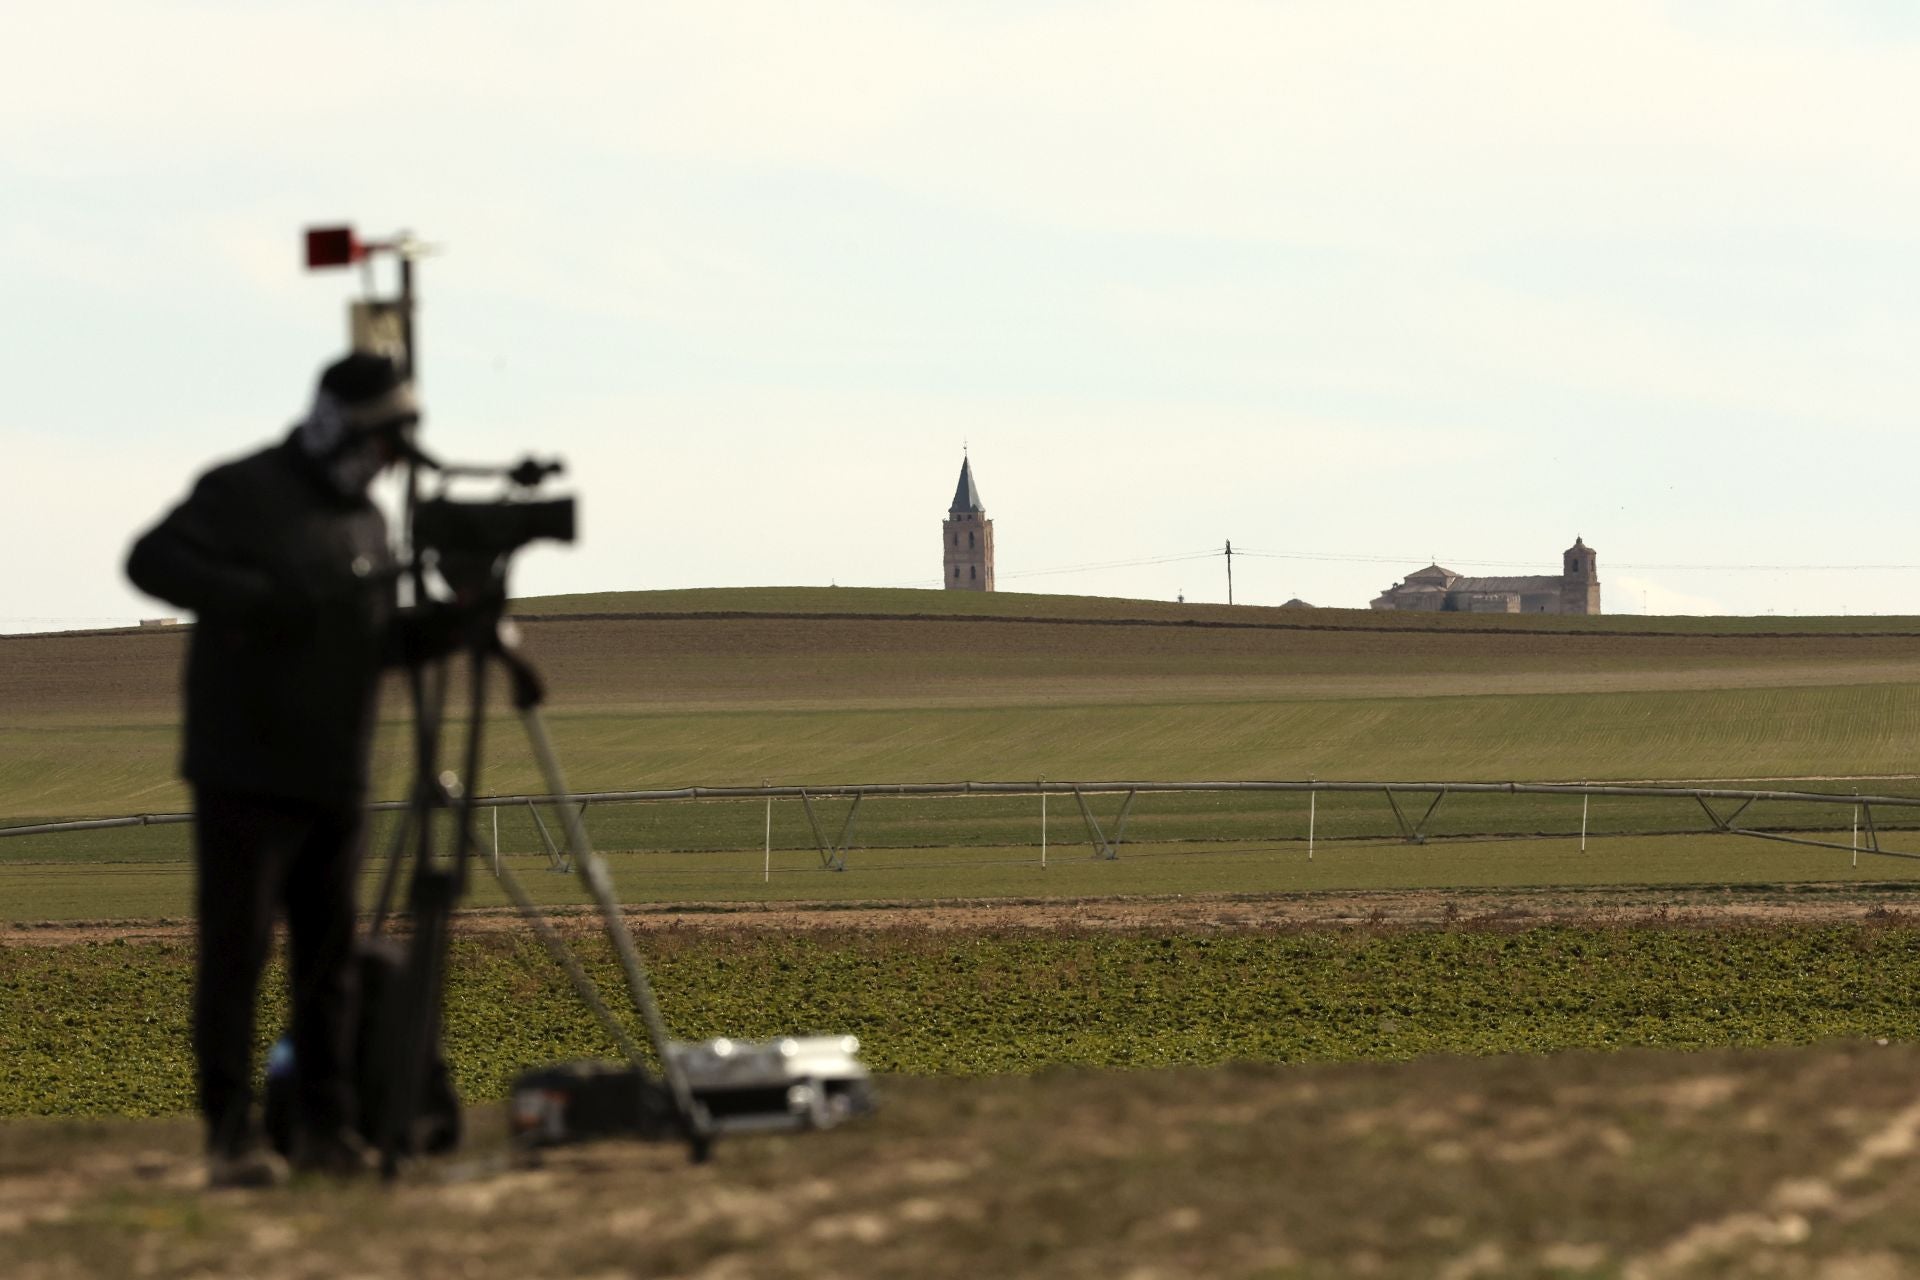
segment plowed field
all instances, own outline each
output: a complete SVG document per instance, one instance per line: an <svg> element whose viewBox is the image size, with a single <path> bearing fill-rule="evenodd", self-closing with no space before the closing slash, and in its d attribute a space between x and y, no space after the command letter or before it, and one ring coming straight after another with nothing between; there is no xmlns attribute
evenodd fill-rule
<svg viewBox="0 0 1920 1280"><path fill-rule="evenodd" d="M1433 816L1432 845L1400 844L1383 803L1319 804L1317 857L1306 860L1307 806L1292 798L1142 797L1119 861L1095 861L1063 802L1041 867L1032 803L870 803L841 873L823 870L793 808L770 843L759 804L597 807L591 823L630 899L674 1029L685 1036L856 1029L889 1077L878 1117L830 1135L731 1142L696 1169L675 1149L604 1144L529 1164L505 1150L496 1102L475 1109L476 1140L459 1159L414 1168L393 1188L303 1183L283 1192L206 1194L190 1121L99 1119L110 1112L176 1115L189 1104L184 827L0 840L0 1050L11 1119L0 1120L0 1274L11 1276L1183 1276L1901 1276L1920 1254L1919 929L1907 863L1698 834L1698 812L1457 796ZM1428 618L933 593L775 590L528 602L523 631L554 692L549 718L575 787L1028 779L1819 780L1817 789L1911 790L1920 730L1920 626L1911 619ZM183 809L173 770L181 632L0 638L0 821ZM495 1099L519 1068L608 1049L513 918L485 908L459 922L447 1037L469 1098ZM532 819L514 814L500 840L543 901L579 901L571 882L545 875ZM540 786L504 719L477 791L514 795ZM1846 841L1850 807L1747 815ZM401 793L402 738L395 698L375 774L380 795ZM612 962L574 914L567 933L603 978ZM261 1034L283 1016L276 973Z"/></svg>

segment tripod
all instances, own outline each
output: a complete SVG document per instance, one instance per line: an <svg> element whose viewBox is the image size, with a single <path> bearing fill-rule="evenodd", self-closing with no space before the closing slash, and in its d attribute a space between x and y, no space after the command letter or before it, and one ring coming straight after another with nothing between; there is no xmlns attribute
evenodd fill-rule
<svg viewBox="0 0 1920 1280"><path fill-rule="evenodd" d="M463 774L439 772L439 747L450 678L443 658L408 655L407 678L414 728L413 778L405 814L394 835L362 964L363 976L381 974L381 990L364 992L361 1031L362 1132L380 1149L383 1173L392 1178L401 1154L456 1142L458 1112L439 1051L451 914L467 890L474 845L472 783L479 777L489 670L498 662L510 677L513 699L553 799L564 816L571 857L602 913L680 1128L701 1158L710 1144L711 1123L671 1047L645 972L602 863L591 851L538 710L545 694L537 672L514 650L504 618L507 566L513 552L535 538L573 539L573 502L471 503L419 499L420 472L501 478L530 491L560 466L528 459L512 469L443 466L406 435L398 443L406 465L404 503L409 545L406 570L416 608L427 604L425 552L435 553L437 568L463 605L458 647L468 660L470 684ZM407 232L384 242L361 242L350 227L319 227L307 231L307 265L311 270L362 263L371 289L370 255L392 255L398 263L398 297L352 312L356 343L388 349L413 380L419 377L415 322L415 260L429 249ZM504 867L494 871L633 1066L638 1079L652 1083L640 1048L607 1008L590 979ZM403 864L412 866L406 908L412 931L403 944L384 934ZM433 1090L443 1091L449 1133L422 1133L423 1099ZM436 816L450 816L452 836L447 856L436 855ZM376 321L391 316L398 330L385 333Z"/></svg>
<svg viewBox="0 0 1920 1280"><path fill-rule="evenodd" d="M473 550L441 548L436 566L463 602L457 650L466 658L469 691L462 774L439 771L439 752L450 681L446 659L408 661L408 683L414 711L414 775L404 816L396 829L370 932L378 939L384 930L403 863L412 866L406 908L412 926L393 996L362 1022L373 1040L367 1107L369 1138L379 1148L383 1175L393 1178L402 1155L430 1147L430 1136L419 1132L430 1094L445 1074L438 1053L452 911L466 893L476 848L473 782L480 774L489 676L496 664L508 676L513 702L551 797L563 817L571 862L592 895L617 954L633 1006L641 1020L679 1131L698 1161L711 1149L712 1125L672 1047L649 980L603 862L591 849L579 808L572 803L540 709L546 694L537 670L517 649L515 630L505 618L506 572L513 548ZM607 1006L593 982L508 869L496 864L494 874L643 1081L651 1078L646 1056ZM451 822L448 856L436 855L435 824L443 810ZM418 545L412 556L417 601L426 599Z"/></svg>

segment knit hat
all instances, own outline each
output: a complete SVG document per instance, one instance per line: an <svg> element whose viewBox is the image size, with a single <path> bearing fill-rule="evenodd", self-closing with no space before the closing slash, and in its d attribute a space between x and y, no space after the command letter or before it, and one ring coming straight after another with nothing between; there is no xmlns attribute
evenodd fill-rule
<svg viewBox="0 0 1920 1280"><path fill-rule="evenodd" d="M355 439L382 432L399 432L417 423L420 415L411 384L390 357L357 351L330 365L321 375L310 414L300 427L301 442L309 456L327 457Z"/></svg>

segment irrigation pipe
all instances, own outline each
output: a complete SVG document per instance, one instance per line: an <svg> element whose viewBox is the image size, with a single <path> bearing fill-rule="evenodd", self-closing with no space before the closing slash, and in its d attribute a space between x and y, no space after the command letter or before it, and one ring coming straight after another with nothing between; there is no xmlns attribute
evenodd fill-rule
<svg viewBox="0 0 1920 1280"><path fill-rule="evenodd" d="M470 803L485 808L578 802L640 803L684 800L817 799L828 797L1048 796L1053 794L1296 793L1569 795L1793 803L1864 805L1920 809L1920 797L1622 784L1412 781L1143 781L886 783L734 787L690 787L583 793L562 796L530 794L480 797ZM0 838L70 831L185 823L193 821L189 813L160 813L106 818L63 820L0 828ZM370 812L404 811L407 801L385 801L368 805Z"/></svg>

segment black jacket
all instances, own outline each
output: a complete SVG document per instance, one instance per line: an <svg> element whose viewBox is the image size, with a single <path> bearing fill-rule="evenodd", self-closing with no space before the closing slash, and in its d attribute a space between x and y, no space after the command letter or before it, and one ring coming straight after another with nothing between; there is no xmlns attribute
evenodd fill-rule
<svg viewBox="0 0 1920 1280"><path fill-rule="evenodd" d="M395 566L383 516L370 501L344 498L328 487L317 466L290 436L285 442L207 471L187 499L133 544L126 573L139 589L197 613L185 675L186 717L183 775L195 784L336 804L363 801L382 665L399 658L405 630L397 621Z"/></svg>

